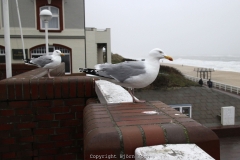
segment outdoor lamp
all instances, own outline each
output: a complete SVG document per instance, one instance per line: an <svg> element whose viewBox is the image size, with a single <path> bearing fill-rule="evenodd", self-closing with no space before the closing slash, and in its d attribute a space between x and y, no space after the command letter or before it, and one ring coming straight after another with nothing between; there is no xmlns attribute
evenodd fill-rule
<svg viewBox="0 0 240 160"><path fill-rule="evenodd" d="M50 54L48 52L48 23L51 19L52 18L52 14L51 11L50 11L46 9L42 10L40 13L40 15L41 21L42 19L45 24L45 34L46 48L46 55Z"/></svg>

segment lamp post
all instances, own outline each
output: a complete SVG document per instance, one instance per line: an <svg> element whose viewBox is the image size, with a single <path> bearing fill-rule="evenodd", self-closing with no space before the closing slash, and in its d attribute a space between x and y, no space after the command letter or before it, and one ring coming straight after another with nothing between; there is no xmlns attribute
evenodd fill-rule
<svg viewBox="0 0 240 160"><path fill-rule="evenodd" d="M9 4L8 0L2 0L3 10L4 29L4 33L5 49L6 69L6 78L8 78L12 77L12 67L11 60L12 62L11 50L10 35L10 31L9 14Z"/></svg>
<svg viewBox="0 0 240 160"><path fill-rule="evenodd" d="M42 19L45 24L45 34L46 48L46 55L50 54L47 52L49 52L48 49L48 23L50 19L51 21L52 15L51 11L50 11L46 9L42 10L40 13L40 15L41 21Z"/></svg>

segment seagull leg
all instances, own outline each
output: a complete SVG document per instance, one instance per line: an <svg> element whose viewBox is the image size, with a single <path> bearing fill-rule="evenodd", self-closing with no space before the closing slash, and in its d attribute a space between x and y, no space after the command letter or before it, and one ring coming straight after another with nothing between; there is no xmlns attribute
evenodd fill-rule
<svg viewBox="0 0 240 160"><path fill-rule="evenodd" d="M129 93L132 97L134 103L143 103L147 101L144 100L139 100L134 96L133 91L134 93L133 88L128 88L128 91Z"/></svg>
<svg viewBox="0 0 240 160"><path fill-rule="evenodd" d="M48 76L49 78L53 78L55 77L51 77L50 74L50 69L48 69Z"/></svg>

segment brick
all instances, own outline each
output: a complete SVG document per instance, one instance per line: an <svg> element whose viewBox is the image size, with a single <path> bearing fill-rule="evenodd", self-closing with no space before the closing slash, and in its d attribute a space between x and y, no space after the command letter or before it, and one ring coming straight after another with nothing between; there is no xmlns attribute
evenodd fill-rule
<svg viewBox="0 0 240 160"><path fill-rule="evenodd" d="M64 120L66 121L61 121L60 126L66 127L69 126L77 126L83 123L81 122L83 121L77 120Z"/></svg>
<svg viewBox="0 0 240 160"><path fill-rule="evenodd" d="M124 146L125 154L132 155L130 154L134 153L135 149L139 147L142 147L143 145L143 139L140 129L136 126L131 126L129 127L121 127L120 129L122 133L123 141Z"/></svg>
<svg viewBox="0 0 240 160"><path fill-rule="evenodd" d="M29 136L27 137L23 137L19 139L19 142L25 142L23 143L29 142L33 142L34 141L34 137L33 136Z"/></svg>
<svg viewBox="0 0 240 160"><path fill-rule="evenodd" d="M13 145L9 145L9 148L11 152L20 151L24 150L28 150L32 149L32 144L31 143L17 144L17 143Z"/></svg>
<svg viewBox="0 0 240 160"><path fill-rule="evenodd" d="M63 147L70 146L74 143L71 141L61 141L59 142L55 142L55 146L59 147Z"/></svg>
<svg viewBox="0 0 240 160"><path fill-rule="evenodd" d="M14 125L12 124L0 124L0 131L5 130L9 130L13 129Z"/></svg>
<svg viewBox="0 0 240 160"><path fill-rule="evenodd" d="M66 154L74 153L78 153L81 152L81 148L82 150L81 146L77 147L65 147L61 148L61 153ZM83 158L82 157L82 159L83 159Z"/></svg>
<svg viewBox="0 0 240 160"><path fill-rule="evenodd" d="M21 118L21 122L24 122L35 121L35 116L33 115L22 115Z"/></svg>
<svg viewBox="0 0 240 160"><path fill-rule="evenodd" d="M0 101L1 110L2 109L9 109L9 107L8 102L6 102ZM5 92L5 94L6 94L6 93ZM0 94L0 96L1 96L1 95Z"/></svg>
<svg viewBox="0 0 240 160"><path fill-rule="evenodd" d="M69 78L69 91L70 89L69 93L69 97L78 97L76 96L77 90L76 91L77 87L75 86L77 86L76 82L76 78L72 79L74 78Z"/></svg>
<svg viewBox="0 0 240 160"><path fill-rule="evenodd" d="M39 156L52 155L56 155L58 153L56 148L53 148L49 149L40 149L39 152Z"/></svg>
<svg viewBox="0 0 240 160"><path fill-rule="evenodd" d="M24 108L31 107L31 102L29 101L10 101L9 103L9 107L12 108Z"/></svg>
<svg viewBox="0 0 240 160"><path fill-rule="evenodd" d="M86 104L82 104L78 105L70 106L72 112L83 112L85 105Z"/></svg>
<svg viewBox="0 0 240 160"><path fill-rule="evenodd" d="M18 129L22 129L35 128L36 127L36 123L34 122L29 122L27 123L21 123L17 125Z"/></svg>
<svg viewBox="0 0 240 160"><path fill-rule="evenodd" d="M34 107L51 107L52 103L51 105L51 101L47 100L38 100L40 101L36 101L32 104L33 106Z"/></svg>
<svg viewBox="0 0 240 160"><path fill-rule="evenodd" d="M53 135L49 138L53 141L56 141L69 140L70 138L69 134L62 134L58 135Z"/></svg>
<svg viewBox="0 0 240 160"><path fill-rule="evenodd" d="M5 93L7 93L7 86L6 81L0 81L0 101L3 100L7 100L7 96L9 96Z"/></svg>
<svg viewBox="0 0 240 160"><path fill-rule="evenodd" d="M48 79L50 78L46 79L46 83L45 81L46 85L46 92L47 94L46 93L47 99L53 99L54 97L54 90L53 79Z"/></svg>
<svg viewBox="0 0 240 160"><path fill-rule="evenodd" d="M42 156L34 157L34 160L55 160L55 156L53 155L49 156Z"/></svg>
<svg viewBox="0 0 240 160"><path fill-rule="evenodd" d="M77 96L80 97L85 97L84 89L84 85L85 79L82 78L78 78L77 81Z"/></svg>
<svg viewBox="0 0 240 160"><path fill-rule="evenodd" d="M57 121L39 121L38 123L38 127L41 128L54 128L52 127L56 128L54 127L59 127L60 124L59 123L61 122Z"/></svg>
<svg viewBox="0 0 240 160"><path fill-rule="evenodd" d="M60 106L64 106L64 100L54 99L53 102L53 106L56 107Z"/></svg>
<svg viewBox="0 0 240 160"><path fill-rule="evenodd" d="M39 99L46 99L46 93L47 95L46 90L46 84L45 86L46 82L46 78L39 78L39 85L38 83L39 90Z"/></svg>
<svg viewBox="0 0 240 160"><path fill-rule="evenodd" d="M32 158L33 156L37 156L37 150L22 150L24 151L17 152L17 157L19 157L23 158L23 156L25 160L26 158L24 157L28 157Z"/></svg>
<svg viewBox="0 0 240 160"><path fill-rule="evenodd" d="M16 157L16 153L14 152L9 152L7 153L2 153L2 156L0 157L7 159L15 158Z"/></svg>
<svg viewBox="0 0 240 160"><path fill-rule="evenodd" d="M1 144L1 145L10 144L15 144L15 138L5 138L7 139L2 139L0 140Z"/></svg>
<svg viewBox="0 0 240 160"><path fill-rule="evenodd" d="M48 142L46 143L40 143L34 144L34 149L42 149L53 148L57 147L55 146L55 142Z"/></svg>
<svg viewBox="0 0 240 160"><path fill-rule="evenodd" d="M76 155L72 154L68 154L64 155L56 155L56 159L59 160L75 160L76 159Z"/></svg>
<svg viewBox="0 0 240 160"><path fill-rule="evenodd" d="M27 108L29 109L17 109L16 112L17 115L22 115L33 114L33 112L31 108Z"/></svg>
<svg viewBox="0 0 240 160"><path fill-rule="evenodd" d="M62 86L61 84L62 90L62 97L65 98L69 98L69 83L68 78L63 78L62 81Z"/></svg>
<svg viewBox="0 0 240 160"><path fill-rule="evenodd" d="M61 87L62 83L62 79L60 78L55 78L54 81L54 97L57 98L62 98L62 88Z"/></svg>
<svg viewBox="0 0 240 160"><path fill-rule="evenodd" d="M42 114L40 115L36 115L36 120L53 120L54 119L54 115L52 114Z"/></svg>
<svg viewBox="0 0 240 160"><path fill-rule="evenodd" d="M79 105L77 106L81 105L85 105L85 101L84 98L76 98L72 99L67 99L66 98L65 103L66 106L70 106Z"/></svg>
<svg viewBox="0 0 240 160"><path fill-rule="evenodd" d="M59 128L54 129L56 130L56 134L62 134L67 133L71 133L75 132L75 127L63 127Z"/></svg>
<svg viewBox="0 0 240 160"><path fill-rule="evenodd" d="M82 139L83 137L83 133L81 132L82 133L77 133L73 134L72 138L73 137L75 139Z"/></svg>
<svg viewBox="0 0 240 160"><path fill-rule="evenodd" d="M85 96L88 97L92 97L93 87L92 89L93 85L93 78L88 78L87 80L86 78L85 85L85 91L84 89L85 93Z"/></svg>
<svg viewBox="0 0 240 160"><path fill-rule="evenodd" d="M55 120L60 120L71 119L75 119L75 114L73 113L68 113L64 114L55 114Z"/></svg>
<svg viewBox="0 0 240 160"><path fill-rule="evenodd" d="M76 114L76 118L79 119L83 119L83 112L77 112Z"/></svg>
<svg viewBox="0 0 240 160"><path fill-rule="evenodd" d="M30 92L31 94L30 89L29 79L23 79L22 82L23 95L23 99L28 100L30 99Z"/></svg>
<svg viewBox="0 0 240 160"><path fill-rule="evenodd" d="M66 113L70 112L70 108L68 107L52 107L51 109L50 107L50 112L55 113Z"/></svg>
<svg viewBox="0 0 240 160"><path fill-rule="evenodd" d="M5 145L0 145L0 153L5 152L9 152L10 151L9 146Z"/></svg>
<svg viewBox="0 0 240 160"><path fill-rule="evenodd" d="M49 142L50 138L49 137L51 136L47 135L34 135L34 142L38 142L42 143L45 142Z"/></svg>
<svg viewBox="0 0 240 160"><path fill-rule="evenodd" d="M49 114L50 113L49 108L50 107L37 107L36 109L36 113L40 115L41 114Z"/></svg>
<svg viewBox="0 0 240 160"><path fill-rule="evenodd" d="M143 125L141 126L145 134L146 140L146 145L149 146L157 145L162 144L166 144L164 132L162 128L158 125Z"/></svg>
<svg viewBox="0 0 240 160"><path fill-rule="evenodd" d="M23 98L22 92L23 94L22 89L22 79L15 79L15 96L16 100L22 100Z"/></svg>
<svg viewBox="0 0 240 160"><path fill-rule="evenodd" d="M31 79L30 82L30 87L31 99L38 99L39 95L39 91L38 84L39 86L38 81L40 80L36 79Z"/></svg>
<svg viewBox="0 0 240 160"><path fill-rule="evenodd" d="M15 115L15 111L13 110L0 110L0 115L3 116L11 116Z"/></svg>
<svg viewBox="0 0 240 160"><path fill-rule="evenodd" d="M8 100L15 100L15 79L9 79L8 78L7 83L8 93L7 91L8 94Z"/></svg>
<svg viewBox="0 0 240 160"><path fill-rule="evenodd" d="M8 117L6 116L2 117L0 117L0 124L5 124L9 122Z"/></svg>
<svg viewBox="0 0 240 160"><path fill-rule="evenodd" d="M22 137L27 136L31 136L32 134L32 130L30 129L23 129L25 130L20 130L20 134Z"/></svg>
<svg viewBox="0 0 240 160"><path fill-rule="evenodd" d="M34 134L39 135L53 134L54 134L54 129L52 128L49 129L47 128L43 129L36 129L34 130Z"/></svg>

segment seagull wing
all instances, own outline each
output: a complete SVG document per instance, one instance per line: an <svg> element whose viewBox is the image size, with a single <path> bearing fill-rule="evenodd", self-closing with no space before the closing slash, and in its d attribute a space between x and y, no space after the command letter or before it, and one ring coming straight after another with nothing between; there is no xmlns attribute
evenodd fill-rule
<svg viewBox="0 0 240 160"><path fill-rule="evenodd" d="M51 55L47 55L45 56L41 56L37 58L31 60L30 62L38 66L39 67L44 67L44 66L53 62L52 57Z"/></svg>
<svg viewBox="0 0 240 160"><path fill-rule="evenodd" d="M116 64L99 64L94 67L97 68L97 73L101 76L109 78L113 78L119 82L123 82L127 79L133 76L136 76L142 74L146 72L145 70L145 66L143 61L126 61L128 62L124 62Z"/></svg>

